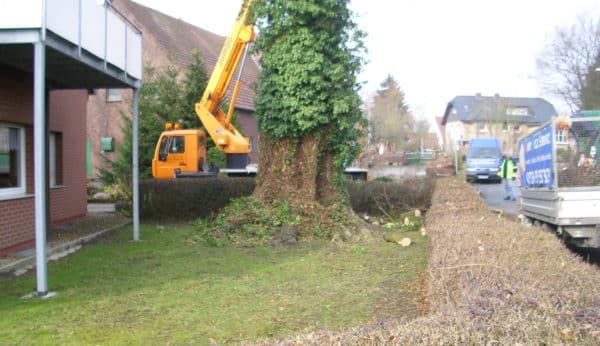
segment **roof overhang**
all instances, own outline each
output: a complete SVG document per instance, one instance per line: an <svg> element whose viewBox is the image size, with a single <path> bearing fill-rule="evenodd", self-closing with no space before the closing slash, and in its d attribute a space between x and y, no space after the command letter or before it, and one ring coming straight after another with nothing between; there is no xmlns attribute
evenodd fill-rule
<svg viewBox="0 0 600 346"><path fill-rule="evenodd" d="M107 88L138 88L141 84L141 80L133 77L114 65L63 39L57 35L48 32L46 39L46 81L48 89L84 89ZM20 70L33 75L34 61L33 44L39 40L40 30L0 30L0 64Z"/></svg>
<svg viewBox="0 0 600 346"><path fill-rule="evenodd" d="M44 62L47 89L71 89L116 88L140 88L142 78L142 44L141 31L109 2L101 4L94 0L22 0L6 6L0 14L0 64L34 75L34 44L42 42L45 48Z"/></svg>

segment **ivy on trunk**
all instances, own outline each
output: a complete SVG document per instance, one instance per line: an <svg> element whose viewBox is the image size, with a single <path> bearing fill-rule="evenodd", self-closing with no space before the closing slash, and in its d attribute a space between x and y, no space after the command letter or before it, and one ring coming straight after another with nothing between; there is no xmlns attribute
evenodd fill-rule
<svg viewBox="0 0 600 346"><path fill-rule="evenodd" d="M349 1L327 0L288 1L284 0L259 0L253 4L253 19L259 28L260 33L254 47L261 57L261 69L255 102L257 118L261 134L260 147L259 175L254 197L264 202L286 201L294 205L306 205L310 203L325 204L343 197L342 170L356 158L360 149L358 139L361 134L356 125L364 122L360 108L359 87L356 78L362 65L363 33L357 29L348 6Z"/></svg>

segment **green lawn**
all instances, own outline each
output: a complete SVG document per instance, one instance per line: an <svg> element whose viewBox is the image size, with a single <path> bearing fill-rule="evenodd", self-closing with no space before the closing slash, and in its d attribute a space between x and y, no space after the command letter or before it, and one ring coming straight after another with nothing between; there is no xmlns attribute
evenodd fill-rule
<svg viewBox="0 0 600 346"><path fill-rule="evenodd" d="M415 232L406 234L415 242L408 248L380 241L361 244L334 244L327 242L311 242L292 247L209 247L188 241L194 230L191 226L155 226L143 225L141 231L142 242L131 242L131 227L126 227L68 257L49 264L49 289L59 294L52 299L19 299L22 295L32 292L35 286L35 272L22 277L0 277L0 344L75 344L208 344L211 339L224 343L288 335L326 326L330 328L366 324L375 319L417 315L423 284L422 276L428 257L427 239Z"/></svg>

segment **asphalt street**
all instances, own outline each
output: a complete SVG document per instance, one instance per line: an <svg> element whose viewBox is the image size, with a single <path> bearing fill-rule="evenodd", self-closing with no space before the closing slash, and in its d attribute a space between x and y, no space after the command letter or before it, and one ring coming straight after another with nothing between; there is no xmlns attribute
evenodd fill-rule
<svg viewBox="0 0 600 346"><path fill-rule="evenodd" d="M501 210L505 213L514 216L519 215L520 209L520 190L512 181L513 185L512 190L516 200L504 200L504 183L485 182L471 183L474 189L479 192L486 202L489 207Z"/></svg>

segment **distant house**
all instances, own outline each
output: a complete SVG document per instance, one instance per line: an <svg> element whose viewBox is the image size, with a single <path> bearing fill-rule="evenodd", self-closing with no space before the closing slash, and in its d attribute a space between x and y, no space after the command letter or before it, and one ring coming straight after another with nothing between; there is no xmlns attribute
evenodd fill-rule
<svg viewBox="0 0 600 346"><path fill-rule="evenodd" d="M500 139L505 152L517 153L518 139L526 135L551 119L557 112L552 104L541 98L505 97L501 97L497 94L489 97L478 94L473 96L457 96L448 103L441 123L444 127L444 146L447 150L461 144L467 143L471 138L486 137L495 137Z"/></svg>
<svg viewBox="0 0 600 346"><path fill-rule="evenodd" d="M183 71L189 66L193 51L199 52L208 75L212 72L226 38L213 33L129 0L113 0L112 4L116 6L143 31L144 65L160 68L173 64ZM89 99L87 110L88 116L88 178L97 178L98 168L105 166L102 154L109 159L116 157L116 151L123 142L123 135L121 129L121 113L130 114L131 91L118 89L96 89ZM254 109L253 99L255 94L253 84L257 81L259 70L257 62L250 55L246 61L242 77L242 83L235 107L238 117L238 122L244 135L251 137L253 144L253 151L250 155L250 162L258 162L256 147L258 143L258 132L256 122L253 115ZM236 18L222 18L233 24ZM199 119L197 127L202 126Z"/></svg>

